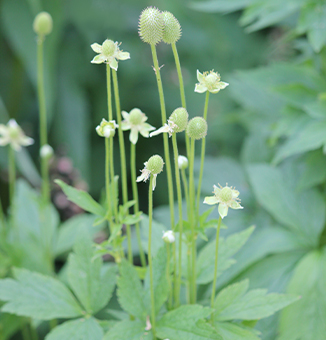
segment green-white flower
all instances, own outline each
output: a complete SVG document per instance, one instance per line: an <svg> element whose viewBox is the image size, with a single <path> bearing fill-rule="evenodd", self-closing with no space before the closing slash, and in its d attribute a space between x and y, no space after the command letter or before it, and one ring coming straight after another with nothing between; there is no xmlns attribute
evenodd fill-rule
<svg viewBox="0 0 326 340"><path fill-rule="evenodd" d="M220 81L220 74L216 72L213 71L201 73L197 69L197 78L199 82L195 86L195 92L202 93L208 91L212 93L217 93L221 90L227 87L229 84L225 82Z"/></svg>
<svg viewBox="0 0 326 340"><path fill-rule="evenodd" d="M118 126L115 121L115 120L108 121L104 119L102 119L101 123L96 128L96 132L97 132L99 136L107 138L113 137L115 134L115 130Z"/></svg>
<svg viewBox="0 0 326 340"><path fill-rule="evenodd" d="M142 173L138 178L137 176L136 182L140 182L142 181L146 182L150 177L153 174L152 190L154 190L156 186L156 181L157 175L163 171L163 168L164 162L162 157L158 155L153 155L155 156L150 157L148 161L144 163L145 167L144 168L141 172Z"/></svg>
<svg viewBox="0 0 326 340"><path fill-rule="evenodd" d="M140 109L136 108L135 108L131 110L129 114L125 111L121 112L124 119L121 123L122 131L131 130L129 137L131 143L136 144L138 140L138 133L140 133L143 137L148 138L149 136L149 132L156 129L154 127L147 123L146 122L148 118Z"/></svg>
<svg viewBox="0 0 326 340"><path fill-rule="evenodd" d="M173 231L171 230L167 230L169 231L164 232L162 238L164 242L169 243L174 243L175 241L175 235Z"/></svg>
<svg viewBox="0 0 326 340"><path fill-rule="evenodd" d="M113 42L112 40L106 39L103 43L102 45L95 43L91 45L91 49L92 48L94 52L99 53L99 54L95 56L91 62L96 64L105 63L109 64L111 68L117 71L118 67L118 63L117 60L125 60L130 59L130 55L129 52L126 52L120 51L118 42Z"/></svg>
<svg viewBox="0 0 326 340"><path fill-rule="evenodd" d="M33 144L34 140L31 138L26 136L22 129L20 127L14 119L10 119L7 125L1 124L0 125L0 146L4 146L10 144L10 145L14 150L19 151L20 151L22 146L28 146Z"/></svg>
<svg viewBox="0 0 326 340"><path fill-rule="evenodd" d="M155 131L154 131L150 133L150 137L157 135L161 133L169 133L169 137L171 137L174 132L178 129L178 126L174 123L172 121L168 120L168 123L163 125L163 126Z"/></svg>
<svg viewBox="0 0 326 340"><path fill-rule="evenodd" d="M214 192L213 190L214 196L209 196L204 198L204 203L210 205L219 204L218 210L221 217L222 218L224 218L228 213L228 208L237 209L243 209L243 207L239 204L240 200L238 197L240 192L231 187L226 186L224 187L218 187L214 185Z"/></svg>

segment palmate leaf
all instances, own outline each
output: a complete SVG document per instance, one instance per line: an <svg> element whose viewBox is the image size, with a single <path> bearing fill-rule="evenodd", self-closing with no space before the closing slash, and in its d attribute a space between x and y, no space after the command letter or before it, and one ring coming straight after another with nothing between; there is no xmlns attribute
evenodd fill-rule
<svg viewBox="0 0 326 340"><path fill-rule="evenodd" d="M99 216L104 217L106 213L105 212L104 208L91 197L87 192L73 188L62 181L60 180L55 180L55 184L56 182L62 189L67 196L68 200L72 201L84 210Z"/></svg>
<svg viewBox="0 0 326 340"><path fill-rule="evenodd" d="M185 305L165 314L157 323L157 336L163 339L178 340L206 340L210 339L221 340L223 339L212 326L203 320L211 314L212 310L209 308L205 308L199 305Z"/></svg>
<svg viewBox="0 0 326 340"><path fill-rule="evenodd" d="M125 320L120 322L119 322L108 331L104 336L103 340L137 340L153 340L152 331L145 331L145 322L137 320L135 321Z"/></svg>
<svg viewBox="0 0 326 340"><path fill-rule="evenodd" d="M96 320L92 317L88 318L84 318L66 322L54 328L45 338L45 340L91 340L89 339L96 340L102 340L103 336L103 331L101 327Z"/></svg>
<svg viewBox="0 0 326 340"><path fill-rule="evenodd" d="M213 315L215 321L244 320L258 320L272 315L277 311L285 307L298 300L299 296L272 293L267 294L267 289L257 289L248 291L249 285L249 280L245 280L238 283L233 284L223 289L217 296L214 303L215 311Z"/></svg>
<svg viewBox="0 0 326 340"><path fill-rule="evenodd" d="M0 280L0 300L5 301L5 305L2 307L2 311L23 316L31 317L42 320L50 320L56 318L73 318L83 315L83 311L74 297L64 284L54 278L45 276L28 270L15 268L13 271L15 279L6 279Z"/></svg>

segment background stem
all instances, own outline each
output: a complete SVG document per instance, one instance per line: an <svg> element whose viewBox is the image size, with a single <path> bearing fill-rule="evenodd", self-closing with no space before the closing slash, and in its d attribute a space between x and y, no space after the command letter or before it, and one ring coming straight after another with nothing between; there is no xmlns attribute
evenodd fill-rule
<svg viewBox="0 0 326 340"><path fill-rule="evenodd" d="M9 202L11 206L13 204L14 198L16 182L16 172L15 157L15 153L14 149L10 146L9 147L9 171Z"/></svg>

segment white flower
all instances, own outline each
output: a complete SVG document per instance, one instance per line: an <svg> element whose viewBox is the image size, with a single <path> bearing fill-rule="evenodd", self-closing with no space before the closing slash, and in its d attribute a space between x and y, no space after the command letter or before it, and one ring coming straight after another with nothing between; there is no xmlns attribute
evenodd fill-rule
<svg viewBox="0 0 326 340"><path fill-rule="evenodd" d="M106 119L102 119L101 123L96 128L96 132L97 132L99 136L107 138L113 137L115 134L115 130L118 126L115 122L115 120L109 121L104 120Z"/></svg>
<svg viewBox="0 0 326 340"><path fill-rule="evenodd" d="M214 185L214 192L213 190L214 196L205 197L204 202L206 204L212 205L217 204L219 204L218 209L221 218L224 218L228 213L228 208L237 209L243 209L243 208L239 203L240 201L238 197L240 192L231 187L226 186L224 187L218 187Z"/></svg>
<svg viewBox="0 0 326 340"><path fill-rule="evenodd" d="M180 155L178 157L178 165L179 169L183 170L187 168L188 168L188 164L189 164L187 157Z"/></svg>
<svg viewBox="0 0 326 340"><path fill-rule="evenodd" d="M6 124L8 125L0 124L0 146L4 146L10 144L10 145L14 150L19 151L20 151L22 146L28 146L33 144L34 140L31 138L26 136L23 131L14 119L12 119Z"/></svg>
<svg viewBox="0 0 326 340"><path fill-rule="evenodd" d="M155 130L155 128L146 122L148 118L140 109L136 108L135 108L131 110L129 114L125 111L121 112L124 119L125 120L121 122L123 132L124 131L129 130L131 130L129 137L131 143L136 144L138 140L138 133L139 133L144 137L149 137L149 131Z"/></svg>
<svg viewBox="0 0 326 340"><path fill-rule="evenodd" d="M150 137L157 135L161 133L169 133L169 137L173 136L172 135L178 127L175 123L170 120L168 120L168 123L163 126L155 131L150 133Z"/></svg>
<svg viewBox="0 0 326 340"><path fill-rule="evenodd" d="M220 77L219 73L213 71L213 70L209 72L204 72L202 75L197 69L197 78L199 82L195 86L195 92L202 93L208 91L212 93L217 93L222 89L226 88L229 84L225 82L220 81Z"/></svg>
<svg viewBox="0 0 326 340"><path fill-rule="evenodd" d="M96 64L105 63L109 64L111 68L117 71L118 67L118 63L117 60L125 60L130 59L130 55L129 52L126 52L120 51L118 42L113 42L112 40L106 39L103 43L102 45L101 45L97 43L92 44L91 47L92 48L94 52L99 53L99 54L95 56L91 62Z"/></svg>
<svg viewBox="0 0 326 340"><path fill-rule="evenodd" d="M43 145L40 149L40 154L41 158L50 158L52 157L54 152L53 153L53 149L50 145L47 144Z"/></svg>
<svg viewBox="0 0 326 340"><path fill-rule="evenodd" d="M169 231L164 232L162 238L165 241L163 242L170 243L174 243L175 241L175 235L173 231L171 230L167 230Z"/></svg>

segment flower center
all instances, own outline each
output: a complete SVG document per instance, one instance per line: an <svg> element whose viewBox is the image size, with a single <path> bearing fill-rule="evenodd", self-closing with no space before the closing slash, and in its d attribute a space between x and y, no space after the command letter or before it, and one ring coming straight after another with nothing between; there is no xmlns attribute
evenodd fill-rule
<svg viewBox="0 0 326 340"><path fill-rule="evenodd" d="M220 196L221 201L225 203L229 202L232 198L232 189L228 187L224 187L220 192L219 196Z"/></svg>
<svg viewBox="0 0 326 340"><path fill-rule="evenodd" d="M116 47L115 43L111 40L107 40L109 39L105 40L103 44L102 45L102 52L104 56L109 57L114 55L116 48Z"/></svg>
<svg viewBox="0 0 326 340"><path fill-rule="evenodd" d="M19 136L19 130L16 128L10 127L9 130L9 135L11 140L14 140L18 138Z"/></svg>
<svg viewBox="0 0 326 340"><path fill-rule="evenodd" d="M133 125L140 125L142 122L143 117L143 113L139 109L135 109L131 111L129 115L129 122Z"/></svg>
<svg viewBox="0 0 326 340"><path fill-rule="evenodd" d="M209 73L205 78L206 86L209 88L211 88L215 86L216 84L220 79L217 73L213 72Z"/></svg>

